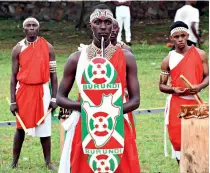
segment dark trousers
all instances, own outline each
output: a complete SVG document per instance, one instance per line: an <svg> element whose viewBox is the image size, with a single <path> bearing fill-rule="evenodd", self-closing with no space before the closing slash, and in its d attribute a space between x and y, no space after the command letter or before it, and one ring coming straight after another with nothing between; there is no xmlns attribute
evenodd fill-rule
<svg viewBox="0 0 210 173"><path fill-rule="evenodd" d="M196 46L196 43L189 40L187 40L188 47L189 46L193 45Z"/></svg>

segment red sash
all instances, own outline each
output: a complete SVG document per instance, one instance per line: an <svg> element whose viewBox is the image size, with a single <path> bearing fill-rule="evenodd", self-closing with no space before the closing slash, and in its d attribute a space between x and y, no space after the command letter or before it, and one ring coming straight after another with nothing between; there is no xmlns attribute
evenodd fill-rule
<svg viewBox="0 0 210 173"><path fill-rule="evenodd" d="M181 87L186 88L186 86L183 81L180 77L181 74L185 76L193 85L199 84L202 82L203 76L203 67L201 58L196 49L193 45L188 51L184 57L175 68L174 68L170 71L171 77L171 83L173 87Z"/></svg>
<svg viewBox="0 0 210 173"><path fill-rule="evenodd" d="M180 77L181 74L185 76L193 85L201 83L203 78L203 67L201 58L196 49L193 45L189 50L184 57L176 67L170 71L171 77L171 83L173 87L180 87L187 88L187 87L184 83ZM190 100L184 99L173 94L171 100L170 105L169 122L168 129L169 133L169 137L175 151L180 151L181 149L181 119L177 117L180 111L180 105L192 104L196 104L198 103L194 100Z"/></svg>
<svg viewBox="0 0 210 173"><path fill-rule="evenodd" d="M39 38L34 44L29 46L24 51L20 53L19 58L20 71L18 72L17 79L19 82L20 86L17 91L16 97L16 101L19 109L19 114L23 122L27 128L32 128L36 126L36 124L44 114L43 99L44 92L43 89L43 84L49 81L50 76L49 67L49 49L47 41L43 38ZM17 120L17 128L21 128L20 124Z"/></svg>
<svg viewBox="0 0 210 173"><path fill-rule="evenodd" d="M110 61L113 65L117 71L121 81L122 85L122 92L124 98L126 86L126 62L123 51L122 50L120 47L118 47L112 58L111 57ZM134 135L136 139L136 135L134 119L132 113L133 112L129 112L128 114L129 120L130 121L132 126L132 130L134 134ZM128 99L129 98L126 98L126 102ZM119 57L121 58L118 58Z"/></svg>

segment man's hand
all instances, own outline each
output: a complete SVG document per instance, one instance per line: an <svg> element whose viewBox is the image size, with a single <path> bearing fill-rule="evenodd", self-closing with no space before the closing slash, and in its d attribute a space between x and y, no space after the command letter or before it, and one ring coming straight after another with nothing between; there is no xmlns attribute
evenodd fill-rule
<svg viewBox="0 0 210 173"><path fill-rule="evenodd" d="M174 94L179 95L189 95L189 90L191 89L187 88L175 87L172 89L174 90Z"/></svg>
<svg viewBox="0 0 210 173"><path fill-rule="evenodd" d="M51 107L52 108L52 112L59 106L54 102L51 101L49 106L48 111Z"/></svg>
<svg viewBox="0 0 210 173"><path fill-rule="evenodd" d="M193 95L196 94L201 91L201 87L200 89L199 85L194 85L189 91L189 93Z"/></svg>
<svg viewBox="0 0 210 173"><path fill-rule="evenodd" d="M202 46L200 45L204 43L204 40L201 38L200 37L197 41L199 46Z"/></svg>
<svg viewBox="0 0 210 173"><path fill-rule="evenodd" d="M194 95L201 91L201 89L199 85L195 85L191 88L187 88L175 87L173 88L174 92L174 94L179 95Z"/></svg>
<svg viewBox="0 0 210 173"><path fill-rule="evenodd" d="M60 108L58 119L64 119L64 120L68 118L72 112L72 110L63 108Z"/></svg>
<svg viewBox="0 0 210 173"><path fill-rule="evenodd" d="M17 104L14 104L10 105L10 110L15 117L17 115L14 113L18 113L18 108Z"/></svg>

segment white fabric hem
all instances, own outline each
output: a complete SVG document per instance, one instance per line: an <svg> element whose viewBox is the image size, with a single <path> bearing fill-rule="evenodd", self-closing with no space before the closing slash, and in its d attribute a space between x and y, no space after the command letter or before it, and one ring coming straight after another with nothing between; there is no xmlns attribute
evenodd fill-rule
<svg viewBox="0 0 210 173"><path fill-rule="evenodd" d="M43 123L36 127L27 129L28 133L27 135L35 137L35 136L38 137L47 137L51 136L51 114L50 112L46 118L45 117L44 123ZM50 92L49 86L49 82L48 82L44 84L43 85L44 94L43 98L44 112L44 114L47 113L48 110L51 97Z"/></svg>
<svg viewBox="0 0 210 173"><path fill-rule="evenodd" d="M169 119L170 105L172 96L171 94L167 97L166 102L164 116L165 120L164 118L164 153L165 157L168 157L169 155L167 149L167 126L169 123ZM171 157L172 159L177 158L179 161L180 159L180 151L175 151L173 148L172 143L171 145L171 153L172 153Z"/></svg>
<svg viewBox="0 0 210 173"><path fill-rule="evenodd" d="M71 115L70 115L68 119L63 122L62 125L63 126L66 131L67 129L66 137L64 143L63 149L61 157L60 162L58 173L68 173L72 172L70 170L71 154L73 138L75 133L76 126L79 120L80 114L78 111L73 111Z"/></svg>
<svg viewBox="0 0 210 173"><path fill-rule="evenodd" d="M62 124L65 130L67 130L66 137L64 143L63 149L60 161L58 173L68 173L72 172L70 170L71 164L70 166L71 159L70 161L71 157L72 144L76 126L79 120L80 114L78 111L73 111L69 118L64 121L66 122L62 123ZM80 48L81 53L80 57L78 61L76 73L76 77L75 78L80 93L81 90L81 85L80 85L82 77L83 72L85 67L88 62L86 51L87 46L82 45Z"/></svg>
<svg viewBox="0 0 210 173"><path fill-rule="evenodd" d="M170 105L172 95L171 94L167 97L166 102L164 114L164 153L165 157L168 157L169 155L167 149L167 126L169 123L169 119Z"/></svg>

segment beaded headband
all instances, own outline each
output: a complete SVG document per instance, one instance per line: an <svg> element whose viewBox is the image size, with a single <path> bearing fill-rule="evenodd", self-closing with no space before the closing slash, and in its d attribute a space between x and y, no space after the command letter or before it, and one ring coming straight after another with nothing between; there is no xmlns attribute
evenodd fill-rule
<svg viewBox="0 0 210 173"><path fill-rule="evenodd" d="M187 33L188 33L188 29L184 27L177 27L173 29L172 29L170 33L171 37L175 32L183 31Z"/></svg>
<svg viewBox="0 0 210 173"><path fill-rule="evenodd" d="M27 22L35 22L38 26L39 28L39 24L38 20L32 17L28 17L30 18L25 19L23 23L23 29L24 27L25 26Z"/></svg>
<svg viewBox="0 0 210 173"><path fill-rule="evenodd" d="M91 22L95 19L99 18L103 18L106 17L111 19L112 21L113 19L113 15L111 11L107 9L95 9L95 10L90 16L90 22Z"/></svg>

